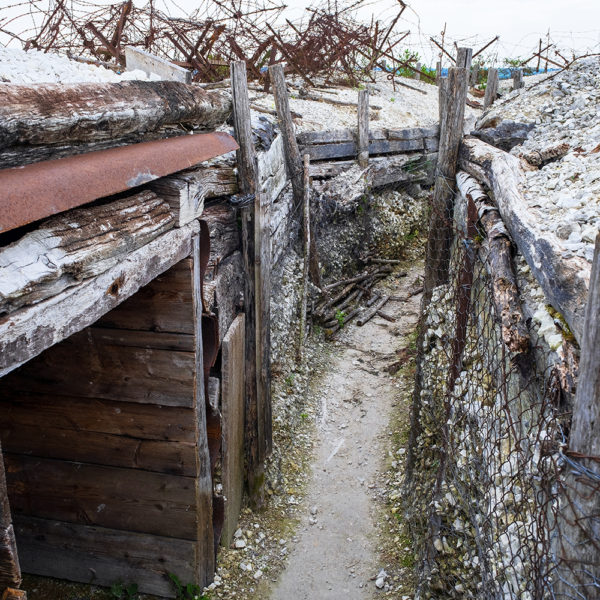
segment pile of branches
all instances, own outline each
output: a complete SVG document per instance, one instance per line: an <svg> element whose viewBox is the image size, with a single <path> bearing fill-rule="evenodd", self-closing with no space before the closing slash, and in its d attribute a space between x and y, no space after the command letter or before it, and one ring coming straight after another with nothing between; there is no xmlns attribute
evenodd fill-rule
<svg viewBox="0 0 600 600"><path fill-rule="evenodd" d="M357 323L360 327L377 315L393 323L396 319L382 310L385 304L390 300L398 300L405 301L409 299L387 295L378 290L373 289L376 284L390 275L397 267L399 260L385 259L369 257L365 260L366 268L354 277L340 280L324 286L321 297L312 309L312 320L324 327L326 334L332 334L341 328L349 321L358 316ZM422 292L422 287L412 291L409 296ZM396 276L401 277L407 276L407 272L398 272Z"/></svg>
<svg viewBox="0 0 600 600"><path fill-rule="evenodd" d="M67 53L73 58L100 63L119 69L125 65L124 46L134 46L170 60L193 71L193 80L199 82L217 82L229 77L229 63L233 60L245 60L250 77L268 86L266 67L277 62L286 62L288 71L295 73L313 87L315 77L323 78L325 84L342 83L353 85L366 78L373 79L372 69L377 68L387 71L392 79L398 69L407 67L416 71L413 58L399 57L398 44L410 33L396 31L406 6L402 1L397 15L388 23L372 20L370 24L361 24L356 12L366 0L360 0L342 8L333 0L324 0L321 5L307 9L303 18L296 22L284 18L285 5L276 0L201 0L196 10L185 18L171 15L156 9L152 0L142 7L135 6L131 0L118 4L94 4L93 0L32 0L0 10L0 31L27 49ZM23 6L23 14L14 14L18 6Z"/></svg>

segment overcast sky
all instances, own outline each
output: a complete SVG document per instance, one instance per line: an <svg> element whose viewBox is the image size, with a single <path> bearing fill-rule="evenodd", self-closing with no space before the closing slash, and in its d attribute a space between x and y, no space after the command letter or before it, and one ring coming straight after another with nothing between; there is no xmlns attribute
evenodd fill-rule
<svg viewBox="0 0 600 600"><path fill-rule="evenodd" d="M429 40L430 35L438 38L445 25L447 39L451 47L453 41L473 47L475 51L496 35L500 35L500 41L490 48L489 56L501 62L504 57L529 57L537 46L539 38L544 38L549 30L551 39L560 50L574 50L578 54L594 51L600 53L600 0L483 0L412 0L403 15L398 28L411 31L411 35L402 46L410 47L419 52L424 62L433 66L437 58L438 51ZM385 24L400 10L398 0L375 0L360 9L360 17L370 22L372 14ZM156 7L166 6L171 14L195 9L200 4L199 0L155 0ZM299 19L304 7L315 3L314 0L288 0L286 14L291 20ZM28 2L21 0L0 0L0 19L9 12L23 12ZM112 3L107 0L92 0L92 3ZM148 0L134 0L137 5L144 5ZM6 7L19 3L19 7L11 9ZM37 0L42 3L54 0Z"/></svg>

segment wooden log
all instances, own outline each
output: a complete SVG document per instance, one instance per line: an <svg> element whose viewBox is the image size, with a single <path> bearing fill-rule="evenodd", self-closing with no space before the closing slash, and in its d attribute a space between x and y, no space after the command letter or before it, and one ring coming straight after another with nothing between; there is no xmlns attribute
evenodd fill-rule
<svg viewBox="0 0 600 600"><path fill-rule="evenodd" d="M240 314L234 321L223 339L222 348L222 393L223 431L223 465L222 472L223 494L226 498L225 511L225 517L221 540L222 545L228 546L237 527L238 519L242 505L242 500L244 477L244 394L245 334L244 314Z"/></svg>
<svg viewBox="0 0 600 600"><path fill-rule="evenodd" d="M3 593L2 600L27 600L27 593L23 590L19 590L12 588L7 588Z"/></svg>
<svg viewBox="0 0 600 600"><path fill-rule="evenodd" d="M183 68L167 60L135 47L127 46L125 49L125 54L126 66L128 71L139 70L143 71L149 76L153 74L158 75L161 80L174 81L191 84L191 71Z"/></svg>
<svg viewBox="0 0 600 600"><path fill-rule="evenodd" d="M462 169L487 185L492 191L501 216L515 244L526 260L534 276L542 288L550 303L561 312L578 341L583 340L584 328L584 307L587 296L590 267L588 262L576 256L566 257L560 241L543 227L531 212L521 193L520 188L524 175L518 158L473 138L464 139L461 146L460 165Z"/></svg>
<svg viewBox="0 0 600 600"><path fill-rule="evenodd" d="M234 195L238 189L237 182L233 169L225 168L212 168L200 167L195 169L181 172L177 174L159 179L149 185L150 189L154 191L158 196L169 203L175 222L176 226L182 226L201 216L203 212L205 200L221 196Z"/></svg>
<svg viewBox="0 0 600 600"><path fill-rule="evenodd" d="M19 540L19 551L24 567L28 573L44 576L62 578L89 584L109 586L119 581L137 583L139 592L174 598L175 594L173 584L165 574L173 573L183 582L193 582L195 575L194 560L196 545L194 541L178 539L171 536L157 536L90 525L66 522L19 515L16 519L16 529Z"/></svg>
<svg viewBox="0 0 600 600"><path fill-rule="evenodd" d="M569 461L561 482L562 498L559 526L560 532L560 569L559 592L569 593L574 589L586 588L595 584L600 577L597 542L600 532L598 521L594 517L600 509L600 497L598 493L598 484L600 477L598 458L600 454L600 233L596 238L581 346L581 360L568 449L565 453Z"/></svg>
<svg viewBox="0 0 600 600"><path fill-rule="evenodd" d="M8 491L14 515L20 514L75 523L81 522L83 514L87 524L134 531L191 540L197 540L194 488L197 479L149 472L136 469L126 469L5 453Z"/></svg>
<svg viewBox="0 0 600 600"><path fill-rule="evenodd" d="M183 227L171 230L142 247L128 254L120 263L97 276L65 290L56 296L19 310L0 319L0 376L4 375L53 345L91 324L191 252L191 235L198 230L198 222L193 222Z"/></svg>
<svg viewBox="0 0 600 600"><path fill-rule="evenodd" d="M215 538L213 527L213 493L212 464L208 441L209 429L207 415L207 402L205 380L205 364L202 327L203 321L202 277L201 242L199 233L194 236L192 252L193 262L192 282L195 330L195 362L193 387L194 403L194 422L196 429L195 441L197 466L194 481L194 492L195 500L192 512L195 522L195 537L197 541L195 560L195 571L194 582L203 587L209 585L214 577L216 557L216 546L218 542Z"/></svg>
<svg viewBox="0 0 600 600"><path fill-rule="evenodd" d="M37 229L27 234L16 242L0 250L0 313L10 313L27 304L33 304L58 294L67 288L106 271L121 262L130 252L140 248L161 234L173 227L174 222L168 204L148 190L110 203L89 208L80 208L47 220Z"/></svg>
<svg viewBox="0 0 600 600"><path fill-rule="evenodd" d="M378 310L376 314L385 320L386 320L393 323L394 322L396 322L396 318L390 315L389 315L381 310Z"/></svg>
<svg viewBox="0 0 600 600"><path fill-rule="evenodd" d="M278 116L278 122L283 139L284 145L284 153L286 161L288 176L291 181L297 203L301 203L303 196L302 165L294 128L289 106L289 98L282 64L269 65L269 73L273 89L273 93Z"/></svg>
<svg viewBox="0 0 600 600"><path fill-rule="evenodd" d="M368 90L360 90L358 94L358 133L357 137L358 141L358 163L361 168L367 168L369 163L369 94Z"/></svg>
<svg viewBox="0 0 600 600"><path fill-rule="evenodd" d="M523 314L512 256L512 244L499 212L493 205L479 183L462 170L457 175L457 185L463 197L474 203L487 238L488 253L485 264L492 280L493 297L496 313L501 323L503 341L510 351L519 354L526 353L530 347L530 337L525 318Z"/></svg>
<svg viewBox="0 0 600 600"><path fill-rule="evenodd" d="M520 89L524 87L523 70L524 69L516 69L512 71L513 89L514 90Z"/></svg>
<svg viewBox="0 0 600 600"><path fill-rule="evenodd" d="M422 128L417 127L400 129L374 129L369 130L368 137L369 141L406 141L439 136L439 127ZM300 132L297 136L298 143L302 146L319 145L327 145L354 142L356 138L355 133L349 128L334 130Z"/></svg>
<svg viewBox="0 0 600 600"><path fill-rule="evenodd" d="M460 68L461 67L465 68L469 74L470 72L473 54L472 48L466 47L457 47L457 57L455 66Z"/></svg>
<svg viewBox="0 0 600 600"><path fill-rule="evenodd" d="M440 86L439 85L439 81L442 77L442 62L437 60L436 65L436 85Z"/></svg>
<svg viewBox="0 0 600 600"><path fill-rule="evenodd" d="M499 81L498 76L498 72L496 68L488 68L488 77L485 91L484 102L484 109L486 109L493 104L497 97Z"/></svg>
<svg viewBox="0 0 600 600"><path fill-rule="evenodd" d="M8 496L2 448L0 445L0 589L7 587L18 587L21 582L21 574L14 533L10 506Z"/></svg>
<svg viewBox="0 0 600 600"><path fill-rule="evenodd" d="M417 62L416 65L416 70L414 74L414 78L417 80L421 80L421 74L422 64L419 62Z"/></svg>
<svg viewBox="0 0 600 600"><path fill-rule="evenodd" d="M357 320L357 325L362 326L365 324L382 309L385 304L389 301L390 297L389 295L383 295L379 301L371 308L370 308L361 315L360 319Z"/></svg>
<svg viewBox="0 0 600 600"><path fill-rule="evenodd" d="M221 341L229 329L243 305L244 283L244 279L243 258L241 252L237 251L234 254L219 263L219 267L214 279L214 308L218 316L219 328L219 333Z"/></svg>
<svg viewBox="0 0 600 600"><path fill-rule="evenodd" d="M459 146L463 133L463 122L467 89L467 72L465 68L451 68L447 78L441 82L442 115L438 159L427 249L425 284L425 294L428 303L433 288L445 282L448 276L450 244L453 236L452 225L453 198Z"/></svg>
<svg viewBox="0 0 600 600"><path fill-rule="evenodd" d="M142 131L152 131L169 124L188 123L208 129L213 129L226 121L231 112L231 104L226 95L177 82L152 82L130 81L118 83L43 84L30 85L8 85L0 87L0 149L19 144L31 144L36 145L72 142L108 140Z"/></svg>

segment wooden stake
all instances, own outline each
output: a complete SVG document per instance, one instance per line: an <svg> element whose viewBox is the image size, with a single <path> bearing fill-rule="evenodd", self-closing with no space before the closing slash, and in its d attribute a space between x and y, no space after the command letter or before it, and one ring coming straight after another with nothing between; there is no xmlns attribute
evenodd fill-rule
<svg viewBox="0 0 600 600"><path fill-rule="evenodd" d="M484 109L486 109L493 104L496 99L498 90L499 81L498 76L498 72L496 68L489 68L488 72L488 76L484 99Z"/></svg>
<svg viewBox="0 0 600 600"><path fill-rule="evenodd" d="M518 69L514 71L513 71L512 75L513 83L513 90L520 89L524 87L523 73L523 69Z"/></svg>
<svg viewBox="0 0 600 600"><path fill-rule="evenodd" d="M459 47L457 50L456 66L466 68L468 72L471 67L473 52L472 48L464 47Z"/></svg>
<svg viewBox="0 0 600 600"><path fill-rule="evenodd" d="M358 158L359 166L364 169L368 167L369 161L369 94L368 90L360 90L358 94Z"/></svg>
<svg viewBox="0 0 600 600"><path fill-rule="evenodd" d="M302 286L301 309L300 313L298 359L303 361L303 353L305 341L307 310L308 287L310 256L310 240L311 236L310 225L310 179L309 175L310 163L310 156L304 153L303 160L304 173L303 180L304 187L303 210L304 256Z"/></svg>
<svg viewBox="0 0 600 600"><path fill-rule="evenodd" d="M436 85L440 86L439 85L439 81L442 76L441 74L442 72L442 63L443 62L439 61L437 62L436 63Z"/></svg>
<svg viewBox="0 0 600 600"><path fill-rule="evenodd" d="M419 62L417 62L416 65L416 71L414 75L414 78L417 80L421 80L421 72L422 64Z"/></svg>

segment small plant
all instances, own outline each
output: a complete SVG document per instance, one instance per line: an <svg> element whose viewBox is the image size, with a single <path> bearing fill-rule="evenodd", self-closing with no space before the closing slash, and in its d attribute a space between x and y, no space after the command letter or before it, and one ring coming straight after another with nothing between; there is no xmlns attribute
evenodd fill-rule
<svg viewBox="0 0 600 600"><path fill-rule="evenodd" d="M183 584L179 578L173 573L167 574L175 586L176 600L208 600L207 596L202 594L202 588L198 585L193 583Z"/></svg>
<svg viewBox="0 0 600 600"><path fill-rule="evenodd" d="M337 309L335 316L340 328L343 328L345 321L346 314L344 311L338 310Z"/></svg>
<svg viewBox="0 0 600 600"><path fill-rule="evenodd" d="M303 421L307 419L308 419L308 413L304 412L303 411L300 415L300 416Z"/></svg>
<svg viewBox="0 0 600 600"><path fill-rule="evenodd" d="M390 102L393 102L391 103L395 102L395 97L391 97L390 100Z"/></svg>
<svg viewBox="0 0 600 600"><path fill-rule="evenodd" d="M138 596L138 586L135 582L127 585L121 582L118 582L113 584L110 588L110 594L114 600L135 600Z"/></svg>
<svg viewBox="0 0 600 600"><path fill-rule="evenodd" d="M285 384L290 388L292 388L294 384L295 379L295 375L294 373L290 373L284 380Z"/></svg>

